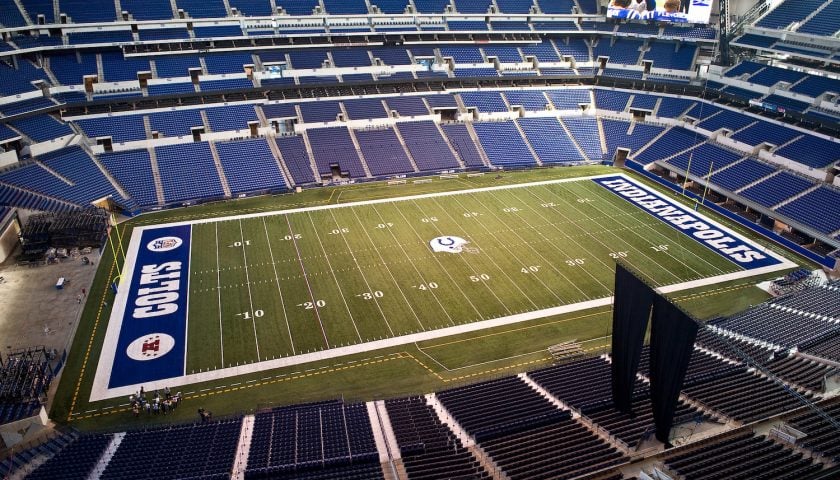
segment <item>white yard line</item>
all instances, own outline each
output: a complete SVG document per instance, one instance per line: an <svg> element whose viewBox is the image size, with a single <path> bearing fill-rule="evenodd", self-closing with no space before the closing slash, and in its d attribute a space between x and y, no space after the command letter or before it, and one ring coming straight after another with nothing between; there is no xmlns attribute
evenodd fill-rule
<svg viewBox="0 0 840 480"><path fill-rule="evenodd" d="M388 265L375 243L359 218L355 210L351 207L350 211L352 212L357 224L364 233L388 273L389 276L403 298L405 302L421 329L425 331L426 329L404 291L399 285L393 273L388 266ZM334 212L331 213L334 219Z"/></svg>
<svg viewBox="0 0 840 480"><path fill-rule="evenodd" d="M297 365L409 344L523 322L540 318L585 310L611 305L614 297L610 296L583 302L527 312L507 316L416 333L358 344L232 367L144 383L147 389L161 389L166 385L175 385L179 386L221 379L230 377ZM666 294L754 276L790 268L796 265L786 259L781 264L706 278L657 288L655 291ZM134 385L112 389L106 389L107 379L102 385L95 382L91 397L92 401L130 395L140 386Z"/></svg>
<svg viewBox="0 0 840 480"><path fill-rule="evenodd" d="M426 284L427 282L418 268L394 233L392 229L388 228L388 232L391 236L395 243L400 249L420 279L421 284ZM455 325L455 321L454 321L445 307L432 289L429 291L449 320L449 324ZM385 220L380 211L375 206L371 206L376 213L380 220L384 225Z"/></svg>
<svg viewBox="0 0 840 480"><path fill-rule="evenodd" d="M295 248L300 267L302 271L303 275L312 304L312 308L317 319L320 327L326 348L329 348L330 346L323 322L320 316L319 308L317 304L318 301L315 297L305 269L298 245L295 238L295 234L292 228L288 215L283 216L285 217L287 223L291 240Z"/></svg>
<svg viewBox="0 0 840 480"><path fill-rule="evenodd" d="M499 297L486 281L479 282L496 300L508 314L513 314L510 309ZM467 260L467 255L457 255L457 256L474 276L479 277L485 272L483 272L476 270L472 263ZM436 230L438 236L446 235L441 229L437 222L432 222L428 224ZM421 213L425 218L429 218L425 211L416 202L412 202L415 209ZM535 303L526 296L526 298L533 304ZM458 222L454 223L458 226Z"/></svg>
<svg viewBox="0 0 840 480"><path fill-rule="evenodd" d="M218 233L218 223L214 224L215 231L216 253L216 264L217 281L218 303L219 316L220 338L221 365L224 367L224 350L223 329L223 325L221 301L221 293L220 270L219 252Z"/></svg>
<svg viewBox="0 0 840 480"><path fill-rule="evenodd" d="M327 266L335 283L349 317L360 342L363 341L356 323L351 312L340 284L336 276L335 271L332 267L329 256L325 250L316 225L312 219L311 213L307 212L306 214L314 231L321 250L324 254L324 259L326 260Z"/></svg>
<svg viewBox="0 0 840 480"><path fill-rule="evenodd" d="M507 230L517 237L521 243L532 251L542 260L541 262L546 268L550 268L563 278L564 282L568 285L573 286L586 300L591 299L577 285L574 281L569 278L561 271L555 267L554 262L547 259L514 229ZM508 251L511 256L524 268L528 266L527 262L523 262L519 258L504 242L499 240L494 233L479 221L482 228ZM471 198L476 201L494 218L501 223L505 225L505 221L496 213L495 209L489 207L483 202L476 198ZM533 276L539 283L560 302L565 301L557 294L555 290L547 286L539 276ZM538 231L517 213L514 214L529 227L533 233ZM456 198L456 202L463 207L463 205Z"/></svg>
<svg viewBox="0 0 840 480"><path fill-rule="evenodd" d="M511 276L494 260L492 256L486 256L493 265L521 294L525 298L532 304L534 308L540 308L527 294ZM522 263L513 251L510 250L504 242L499 240L480 220L476 219L477 221L493 239L515 259L520 263ZM463 228L462 223L452 216L448 210L444 207L434 198L435 204L442 209L448 218L459 226L466 236L468 232ZM548 289L559 301L563 301L554 292ZM473 238L473 244L481 250L481 248ZM464 208L462 204L455 199L461 208ZM466 212L471 209L465 209Z"/></svg>
<svg viewBox="0 0 840 480"><path fill-rule="evenodd" d="M637 252L659 267L659 270L668 274L678 281L681 279L680 276L672 272L661 264L654 258L646 253L643 249L637 247L612 231L605 229L609 234L617 239L619 243L630 250ZM545 187L544 189L553 196L549 197L558 199L566 205L581 214L586 218L585 213L556 193ZM595 235L590 235L590 238L601 245L608 250L612 250L608 245L603 242ZM654 285L658 283L656 280L646 273L642 273ZM562 217L567 218L560 210L556 210ZM615 223L620 223L617 219ZM621 226L625 226L622 222ZM643 270L636 270L643 272ZM602 214L604 213L599 210ZM633 264L628 261L628 263Z"/></svg>
<svg viewBox="0 0 840 480"><path fill-rule="evenodd" d="M684 246L685 240L695 241L686 235L669 228L669 233L673 235L672 231L681 235L676 237L681 249L681 255L686 253ZM694 255L694 259L695 257L713 269L722 274L725 273L722 269L714 265L701 256ZM698 278L701 274L684 263L681 259L677 258L669 252L665 252L670 256L697 274ZM613 196L609 198L608 203L617 204L615 200L626 201L628 200L620 198L612 192ZM634 230L632 233L643 239L645 238ZM593 204L593 207L600 212L602 211L597 205ZM647 188L647 190L654 191L651 189ZM645 214L649 215L649 213L644 212Z"/></svg>
<svg viewBox="0 0 840 480"><path fill-rule="evenodd" d="M254 311L251 288L246 251L246 242L242 225L242 219L239 220L240 237L240 241L243 255L245 275L246 275L246 283L248 291L250 314L252 320L255 342L257 357L258 361L262 360L261 355L260 357L259 343L256 326L256 318Z"/></svg>
<svg viewBox="0 0 840 480"><path fill-rule="evenodd" d="M443 265L438 257L439 256L433 256L433 258L441 270L445 273L447 277L458 290L465 300L471 306L481 320L485 319L479 310L478 310L469 297L461 288L459 284L452 277L448 270ZM421 242L425 243L426 240L423 239L405 215L401 209L397 208L396 210L418 239ZM428 291L434 290L432 288Z"/></svg>
<svg viewBox="0 0 840 480"><path fill-rule="evenodd" d="M421 194L392 198L384 198L337 204L333 204L253 213L233 216L233 219L244 219L314 211L348 208L356 206L401 202L429 198L436 198L471 193L486 192L509 189L525 188L537 186L590 180L599 178L620 176L632 181L626 175L604 174L592 176L540 181L517 184L511 184L477 188L471 189ZM191 224L209 223L232 219L232 216L217 217L136 227L133 231L138 231Z"/></svg>
<svg viewBox="0 0 840 480"><path fill-rule="evenodd" d="M522 203L531 210L560 234L583 250L588 251L580 242L575 239L556 224L542 214L539 209L526 202ZM612 292L612 287L605 284L591 273L590 270L585 268L583 271L599 284L608 292ZM544 237L553 247L567 255L568 258L572 258L564 252L560 246L546 236ZM595 260L610 271L613 268L601 259L596 257ZM530 190L527 191L542 204L548 204ZM572 223L576 228L580 228L576 224ZM526 220L525 224L529 224ZM584 232L588 234L590 232ZM563 218L566 219L565 215Z"/></svg>
<svg viewBox="0 0 840 480"><path fill-rule="evenodd" d="M164 379L153 382L143 382L147 389L162 389L165 385L178 386L187 385L280 368L413 343L522 322L539 318L609 305L612 301L612 296L590 301L511 315L375 341L248 364ZM108 387L120 331L123 322L130 285L121 285L115 299L91 391L90 401L97 401L132 394L139 386L132 385L110 389ZM283 213L289 213L324 210L353 206L400 202L424 198L434 198L475 192L522 188L619 176L631 182L636 182L625 175L606 174L593 177L576 178L480 188L466 191L444 192L403 197L355 202L351 204L319 206L288 210ZM761 249L762 252L778 260L778 264L665 286L656 290L662 293L671 293L764 274L791 268L797 265L769 249ZM140 247L140 239L144 230L165 227L161 225L134 228L128 250L130 254L123 268L122 278L130 280L136 266L136 253ZM695 216L751 245L756 245L744 236L722 225L699 212L691 212ZM168 226L216 222L220 219L204 219L195 221L174 223ZM253 218L277 215L278 211L244 215L240 218ZM314 302L311 287L304 269L304 277ZM298 247L293 239L300 264L304 268ZM326 345L326 334L321 323ZM291 224L286 217L291 234ZM320 323L316 305L316 315Z"/></svg>
<svg viewBox="0 0 840 480"><path fill-rule="evenodd" d="M608 250L611 249L598 239L597 236L588 231L574 220L570 219L563 211L556 208L558 205L550 208L576 229L580 231L594 241L598 243ZM554 224L556 229L567 236L569 240L580 246L583 250L588 251L588 249L570 235L566 233L558 226ZM656 283L654 279L647 274L641 269L637 268L629 259L624 259L652 283ZM546 200L531 189L527 191L541 203L553 203ZM610 270L614 268L599 258L595 257L596 261ZM613 220L626 214L618 214L616 215L607 215L603 217L609 220ZM603 228L599 220L591 217L586 217L585 219L592 221ZM555 194L546 187L543 188L553 196ZM663 267L657 263L653 259L649 259L661 268ZM607 291L612 292L612 287L607 287ZM673 275L678 281L679 277ZM623 239L622 244L627 244ZM643 252L642 256L647 256ZM569 202L563 202L569 205Z"/></svg>
<svg viewBox="0 0 840 480"><path fill-rule="evenodd" d="M184 353L183 364L184 374L186 374L187 362L187 357L189 341L189 317L190 295L190 291L192 276L192 269L188 269L188 275L186 293L185 321L184 340ZM191 225L190 230L190 243L188 251L188 257L187 266L191 265L192 253L192 247L193 243L192 240L193 228Z"/></svg>
<svg viewBox="0 0 840 480"><path fill-rule="evenodd" d="M293 354L296 354L294 343L290 328L287 311L286 312L284 299L282 291L271 244L271 240L267 228L265 218L262 218L265 233L270 255L270 258L277 287L282 310L290 341L290 344Z"/></svg>

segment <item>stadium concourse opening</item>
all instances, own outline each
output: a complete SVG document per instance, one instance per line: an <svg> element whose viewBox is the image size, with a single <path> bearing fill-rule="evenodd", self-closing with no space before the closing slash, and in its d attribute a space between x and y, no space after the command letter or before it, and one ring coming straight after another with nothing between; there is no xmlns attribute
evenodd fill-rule
<svg viewBox="0 0 840 480"><path fill-rule="evenodd" d="M401 0L54 0L22 0L0 6L0 252L8 258L0 270L0 476L14 478L362 478L366 479L547 478L610 480L637 478L838 478L838 350L840 239L840 111L833 100L840 88L831 67L840 52L837 1ZM633 291L617 280L625 267L639 278Z"/></svg>

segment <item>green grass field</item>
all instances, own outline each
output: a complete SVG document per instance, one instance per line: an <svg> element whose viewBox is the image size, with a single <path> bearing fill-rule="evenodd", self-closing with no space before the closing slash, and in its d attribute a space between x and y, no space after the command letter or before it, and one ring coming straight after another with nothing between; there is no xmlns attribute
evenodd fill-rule
<svg viewBox="0 0 840 480"><path fill-rule="evenodd" d="M578 181L276 215L195 224L192 233L188 354L187 373L251 363L457 325L611 296L616 257L630 263L654 285L666 285L733 272L741 269L587 179ZM469 240L468 250L459 254L432 251L428 241L448 234Z"/></svg>
<svg viewBox="0 0 840 480"><path fill-rule="evenodd" d="M614 255L623 258L658 286L740 270L735 265L588 180L544 186L322 210L240 219L241 215L496 186L616 172L615 168L593 166L514 172L393 186L381 182L306 190L301 194L259 197L145 214L120 225L125 249L134 227L225 217L220 221L193 225L187 372L219 368L381 338L608 296L613 282ZM52 418L80 429L113 429L192 420L199 405L219 415L248 411L264 406L342 397L356 401L422 393L538 367L552 361L547 346L575 339L591 352L599 352L609 345L611 307L604 306L329 359L192 384L184 388L186 406L169 416L132 418L123 398L88 401L114 298L108 286L119 270L109 248L102 256L50 413ZM752 285L777 273L717 283L676 293L671 298L701 319L730 314L766 299L766 294ZM439 235L457 235L469 240L479 253L432 253L428 242ZM305 308L313 299L323 301L323 307ZM746 233L726 219L714 217L731 228ZM758 243L780 251L760 238Z"/></svg>

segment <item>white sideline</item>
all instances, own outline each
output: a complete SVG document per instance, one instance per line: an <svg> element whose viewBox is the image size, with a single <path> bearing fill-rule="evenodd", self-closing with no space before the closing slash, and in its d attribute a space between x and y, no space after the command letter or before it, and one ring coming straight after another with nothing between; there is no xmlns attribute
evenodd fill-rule
<svg viewBox="0 0 840 480"><path fill-rule="evenodd" d="M219 369L163 379L143 384L147 391L210 381L362 353L465 333L593 308L611 305L614 298L610 296L578 303L538 310L430 331L416 333L353 345ZM105 337L90 396L90 402L130 395L140 388L139 384L109 389L108 385L126 305L130 285L124 285L117 293ZM293 213L406 201L418 199L545 185L619 176L630 182L639 183L623 174L607 174L601 175L488 187L355 202L342 204L326 205L244 215L235 218L254 218ZM795 263L770 250L762 248L762 252L778 260L780 264L749 270L745 270L656 288L659 293L671 293L754 276L795 267ZM215 222L231 217L214 218L135 228L132 234L128 258L124 266L122 278L131 280L142 232L147 229ZM691 212L695 216L751 245L756 245L744 236L698 212Z"/></svg>

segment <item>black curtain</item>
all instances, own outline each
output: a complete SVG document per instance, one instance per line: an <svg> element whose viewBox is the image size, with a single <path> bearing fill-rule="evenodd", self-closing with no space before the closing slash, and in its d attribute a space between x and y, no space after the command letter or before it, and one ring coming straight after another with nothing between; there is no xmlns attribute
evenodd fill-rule
<svg viewBox="0 0 840 480"><path fill-rule="evenodd" d="M632 396L642 348L651 308L655 294L652 289L621 265L617 263L616 268L612 334L612 397L616 409L625 413L632 413Z"/></svg>
<svg viewBox="0 0 840 480"><path fill-rule="evenodd" d="M669 435L679 395L692 353L698 326L688 315L659 295L654 301L650 348L650 367L649 376L651 384L651 399L657 439L668 445Z"/></svg>

